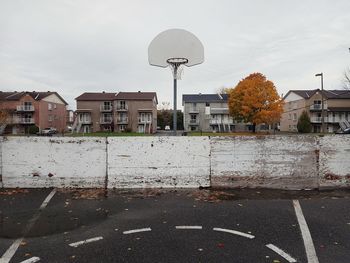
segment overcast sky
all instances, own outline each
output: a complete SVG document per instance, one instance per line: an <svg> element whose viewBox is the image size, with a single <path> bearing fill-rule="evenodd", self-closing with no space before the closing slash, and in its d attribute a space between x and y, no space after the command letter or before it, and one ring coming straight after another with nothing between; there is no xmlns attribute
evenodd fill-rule
<svg viewBox="0 0 350 263"><path fill-rule="evenodd" d="M345 69L350 66L350 0L316 0L312 1L276 0L235 1L231 0L172 0L153 0L97 1L50 0L36 1L0 0L0 91L56 91L66 99L72 109L76 107L74 98L84 92L149 91L157 92L159 102L173 102L171 70L149 66L148 61L147 46L157 34L169 28L181 28L193 32L202 42L205 49L205 62L200 65L185 69L182 79L178 85L178 102L182 103L182 94L199 93L214 93L221 87L233 87L243 78L254 72L261 72L274 82L280 95L291 89L314 89L320 87L320 79L314 77L315 73L324 72L325 89L341 89L342 75Z"/></svg>

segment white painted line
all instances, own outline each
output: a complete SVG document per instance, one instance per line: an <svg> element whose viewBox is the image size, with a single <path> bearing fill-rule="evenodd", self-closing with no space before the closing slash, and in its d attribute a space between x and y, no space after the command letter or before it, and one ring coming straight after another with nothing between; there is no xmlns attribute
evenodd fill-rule
<svg viewBox="0 0 350 263"><path fill-rule="evenodd" d="M299 224L303 239L307 257L308 263L319 263L318 259L311 235L306 221L301 208L300 204L298 200L293 200L293 204L298 222Z"/></svg>
<svg viewBox="0 0 350 263"><path fill-rule="evenodd" d="M291 263L298 262L295 259L281 249L272 244L268 244L265 246L272 250L276 253L278 254L289 262Z"/></svg>
<svg viewBox="0 0 350 263"><path fill-rule="evenodd" d="M22 263L34 263L40 261L40 258L38 257L32 257L32 258L19 262Z"/></svg>
<svg viewBox="0 0 350 263"><path fill-rule="evenodd" d="M25 238L20 238L16 239L3 255L0 259L0 263L6 263L10 262L11 259L16 252L19 246L23 240Z"/></svg>
<svg viewBox="0 0 350 263"><path fill-rule="evenodd" d="M227 229L219 228L213 228L214 231L224 232L233 234L237 235L251 239L255 238L255 236L253 235L247 234L239 231Z"/></svg>
<svg viewBox="0 0 350 263"><path fill-rule="evenodd" d="M0 259L0 263L6 263L10 262L10 261L16 252L18 248L22 242L27 233L28 233L40 216L41 211L44 209L55 194L57 189L53 189L50 193L45 199L41 205L38 210L28 222L28 223L24 229L23 233L23 237L16 239L12 244L2 256Z"/></svg>
<svg viewBox="0 0 350 263"><path fill-rule="evenodd" d="M174 228L178 229L191 230L201 230L202 228L202 226L177 226Z"/></svg>
<svg viewBox="0 0 350 263"><path fill-rule="evenodd" d="M44 209L50 201L55 194L57 190L55 189L57 188L53 189L50 193L45 199L41 205L39 209L40 210Z"/></svg>
<svg viewBox="0 0 350 263"><path fill-rule="evenodd" d="M135 233L144 232L151 231L151 228L144 228L140 229L136 229L125 231L124 230L123 234L131 234Z"/></svg>
<svg viewBox="0 0 350 263"><path fill-rule="evenodd" d="M69 246L73 247L77 248L76 247L89 243L98 241L103 239L103 237L101 236L97 237L96 237L88 239L81 241L80 241L73 243L69 244Z"/></svg>

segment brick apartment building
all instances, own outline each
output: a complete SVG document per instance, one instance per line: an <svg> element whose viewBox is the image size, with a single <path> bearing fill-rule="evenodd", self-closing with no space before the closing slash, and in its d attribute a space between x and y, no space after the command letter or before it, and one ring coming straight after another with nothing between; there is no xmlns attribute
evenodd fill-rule
<svg viewBox="0 0 350 263"><path fill-rule="evenodd" d="M113 131L118 132L129 131L143 133L155 133L157 128L157 96L155 92L128 92L110 93L102 92L100 93L84 93L76 98L77 103L76 120L73 125L73 130L76 132L81 132L85 133L103 131Z"/></svg>
<svg viewBox="0 0 350 263"><path fill-rule="evenodd" d="M0 133L4 133L21 134L28 133L30 126L36 125L40 130L46 128L54 128L61 132L65 130L66 126L66 110L67 102L56 92L15 92L0 92L0 110L7 112L7 120L0 124Z"/></svg>
<svg viewBox="0 0 350 263"><path fill-rule="evenodd" d="M280 130L283 131L297 132L297 123L301 113L305 110L309 114L313 132L321 132L321 126L322 120L321 109L322 97L321 90L317 89L313 90L290 90L284 97L285 104L284 107L284 112L282 115L280 123ZM341 122L350 121L350 90L323 90L325 115L324 120L327 132L334 132L338 130Z"/></svg>

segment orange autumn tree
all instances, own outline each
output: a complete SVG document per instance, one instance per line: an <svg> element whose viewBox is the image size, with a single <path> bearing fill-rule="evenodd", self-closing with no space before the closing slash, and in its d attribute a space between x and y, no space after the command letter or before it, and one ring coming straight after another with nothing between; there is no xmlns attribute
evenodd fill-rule
<svg viewBox="0 0 350 263"><path fill-rule="evenodd" d="M262 73L253 73L239 82L236 87L229 90L229 98L228 102L230 114L234 119L252 123L253 125L253 132L255 132L256 125L261 123L272 124L278 122L283 111L283 100L277 93L274 83L266 78Z"/></svg>

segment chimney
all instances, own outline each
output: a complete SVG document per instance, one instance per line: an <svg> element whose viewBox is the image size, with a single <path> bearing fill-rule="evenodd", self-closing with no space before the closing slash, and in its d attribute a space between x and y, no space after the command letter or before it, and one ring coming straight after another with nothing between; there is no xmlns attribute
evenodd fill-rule
<svg viewBox="0 0 350 263"><path fill-rule="evenodd" d="M105 93L105 91L104 91L101 93Z"/></svg>

